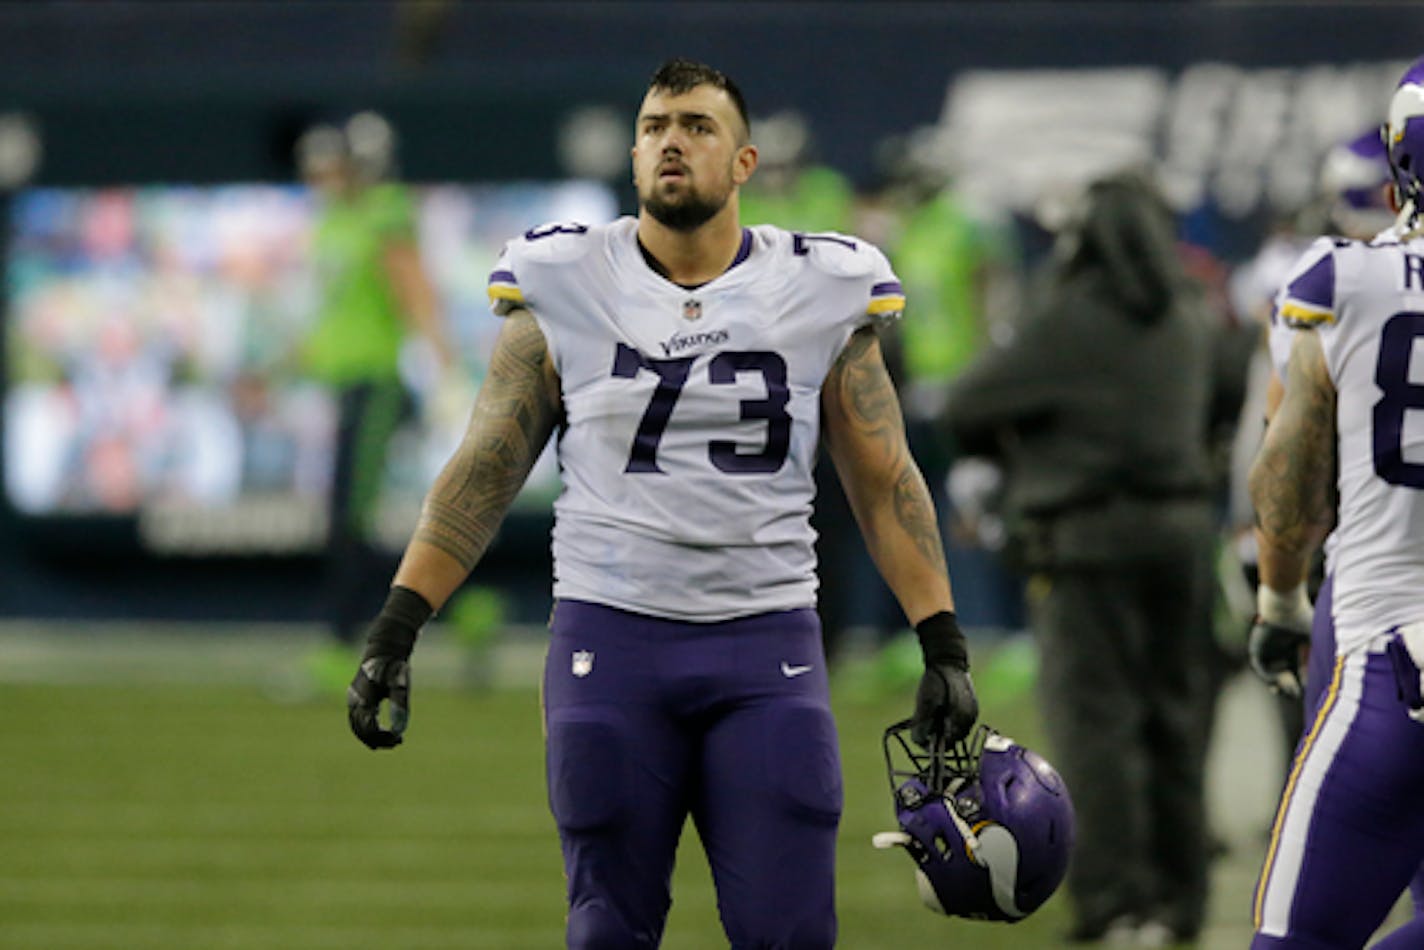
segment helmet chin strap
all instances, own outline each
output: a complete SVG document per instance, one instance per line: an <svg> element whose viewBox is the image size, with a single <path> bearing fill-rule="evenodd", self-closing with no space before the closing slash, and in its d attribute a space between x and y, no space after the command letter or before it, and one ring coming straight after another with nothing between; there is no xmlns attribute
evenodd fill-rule
<svg viewBox="0 0 1424 950"><path fill-rule="evenodd" d="M1396 221L1396 227L1400 233L1400 240L1408 240L1424 232L1424 221L1421 221L1419 209L1417 207L1417 195L1405 200Z"/></svg>
<svg viewBox="0 0 1424 950"><path fill-rule="evenodd" d="M954 793L965 783L961 777L945 783L945 766L950 744L942 735L935 739L932 750L931 767L931 788L937 792L943 791L942 798L945 808L960 834L972 860L979 847L979 841L973 830L958 812L953 797Z"/></svg>

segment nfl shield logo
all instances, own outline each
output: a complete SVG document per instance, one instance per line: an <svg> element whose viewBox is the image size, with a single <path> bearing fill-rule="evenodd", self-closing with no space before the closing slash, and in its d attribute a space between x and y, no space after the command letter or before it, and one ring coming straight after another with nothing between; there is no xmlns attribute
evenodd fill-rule
<svg viewBox="0 0 1424 950"><path fill-rule="evenodd" d="M572 654L571 672L576 677L585 677L591 673L593 667L594 655L593 651L579 650Z"/></svg>
<svg viewBox="0 0 1424 950"><path fill-rule="evenodd" d="M683 303L682 315L684 319L691 321L695 321L701 318L702 312L702 306L699 300L690 298Z"/></svg>

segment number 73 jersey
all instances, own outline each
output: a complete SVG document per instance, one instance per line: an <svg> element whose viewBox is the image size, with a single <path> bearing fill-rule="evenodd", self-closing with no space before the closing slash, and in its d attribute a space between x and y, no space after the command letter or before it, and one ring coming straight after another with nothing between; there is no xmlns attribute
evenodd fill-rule
<svg viewBox="0 0 1424 950"><path fill-rule="evenodd" d="M1328 371L1337 392L1336 421L1338 448L1338 519L1333 538L1334 616L1340 653L1360 648L1393 625L1424 620L1424 240L1401 241L1393 229L1368 242L1319 238L1299 261L1277 297L1275 319L1295 328L1314 328L1319 335Z"/></svg>
<svg viewBox="0 0 1424 950"><path fill-rule="evenodd" d="M815 605L816 580L811 513L823 379L855 329L871 320L896 318L905 306L902 290L882 252L859 239L833 234L797 234L766 226L746 229L733 264L714 281L686 290L653 271L637 243L637 220L626 216L607 226L551 225L533 229L507 244L490 278L490 297L496 314L527 306L540 326L559 376L566 418L557 445L563 488L554 508L554 595L675 619L706 621Z"/></svg>

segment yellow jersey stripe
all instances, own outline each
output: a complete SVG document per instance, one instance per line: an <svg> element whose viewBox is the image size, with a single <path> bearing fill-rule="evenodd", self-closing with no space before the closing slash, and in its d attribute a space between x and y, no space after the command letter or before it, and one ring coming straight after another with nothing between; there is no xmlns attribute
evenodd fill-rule
<svg viewBox="0 0 1424 950"><path fill-rule="evenodd" d="M867 307L867 315L879 315L904 311L906 299L903 295L891 295L872 300Z"/></svg>
<svg viewBox="0 0 1424 950"><path fill-rule="evenodd" d="M1281 305L1280 312L1282 318L1292 323L1301 323L1311 325L1335 322L1335 314L1330 310L1312 307L1293 301L1286 301Z"/></svg>
<svg viewBox="0 0 1424 950"><path fill-rule="evenodd" d="M521 291L517 286L491 284L488 288L488 294L491 300L504 300L519 303L525 302Z"/></svg>

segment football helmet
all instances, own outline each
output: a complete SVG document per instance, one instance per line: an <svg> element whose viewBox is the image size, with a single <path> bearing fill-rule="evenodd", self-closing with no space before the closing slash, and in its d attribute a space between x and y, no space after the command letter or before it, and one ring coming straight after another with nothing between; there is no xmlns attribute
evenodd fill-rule
<svg viewBox="0 0 1424 950"><path fill-rule="evenodd" d="M1424 58L1415 61L1401 79L1390 101L1387 120L1382 131L1390 168L1401 202L1412 221L1419 215L1421 190L1424 190L1424 152Z"/></svg>
<svg viewBox="0 0 1424 950"><path fill-rule="evenodd" d="M378 113L367 110L353 115L342 125L323 123L310 128L297 140L295 152L299 170L306 175L318 165L340 164L367 184L392 177L396 171L397 136L391 123Z"/></svg>
<svg viewBox="0 0 1424 950"><path fill-rule="evenodd" d="M1348 236L1359 239L1368 239L1391 225L1395 217L1385 200L1384 186L1393 180L1384 142L1376 130L1370 130L1332 148L1326 153L1320 172L1320 191L1329 204L1328 212L1334 224Z"/></svg>
<svg viewBox="0 0 1424 950"><path fill-rule="evenodd" d="M960 743L937 742L924 752L909 740L909 719L891 725L884 734L884 748L900 831L875 834L873 842L877 848L903 847L914 861L921 900L932 910L945 915L1013 923L1028 916L1053 894L1065 876L1074 841L1075 821L1068 790L1056 770L1042 757L982 724Z"/></svg>

